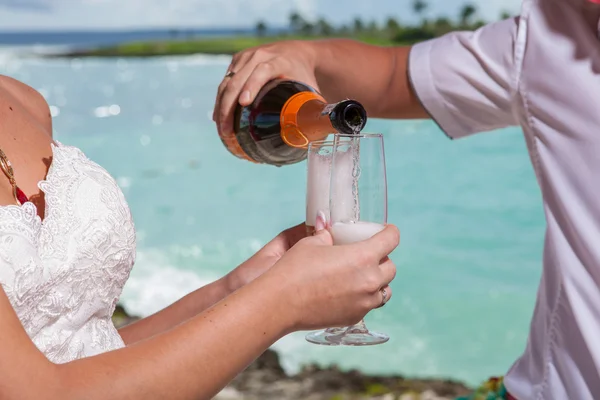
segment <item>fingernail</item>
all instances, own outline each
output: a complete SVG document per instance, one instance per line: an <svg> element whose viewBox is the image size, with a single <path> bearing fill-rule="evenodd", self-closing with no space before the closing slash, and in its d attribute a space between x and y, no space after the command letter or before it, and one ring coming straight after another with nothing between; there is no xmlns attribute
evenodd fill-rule
<svg viewBox="0 0 600 400"><path fill-rule="evenodd" d="M315 225L315 231L317 232L322 230L326 228L326 221L325 214L321 211L320 210L317 214Z"/></svg>
<svg viewBox="0 0 600 400"><path fill-rule="evenodd" d="M250 92L247 90L243 92L242 93L239 100L241 102L239 103L248 104L250 101Z"/></svg>
<svg viewBox="0 0 600 400"><path fill-rule="evenodd" d="M232 134L232 130L229 124L225 123L222 123L221 126L221 132L226 135L228 135Z"/></svg>

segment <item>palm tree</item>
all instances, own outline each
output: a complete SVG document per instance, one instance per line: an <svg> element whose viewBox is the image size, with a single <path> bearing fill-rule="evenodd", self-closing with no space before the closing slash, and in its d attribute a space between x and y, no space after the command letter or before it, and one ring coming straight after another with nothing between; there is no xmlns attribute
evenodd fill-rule
<svg viewBox="0 0 600 400"><path fill-rule="evenodd" d="M509 12L505 11L503 11L500 16L501 21L502 20L505 20L511 18L511 14Z"/></svg>
<svg viewBox="0 0 600 400"><path fill-rule="evenodd" d="M331 36L333 32L333 28L324 18L320 18L317 22L317 29L320 34L324 36Z"/></svg>
<svg viewBox="0 0 600 400"><path fill-rule="evenodd" d="M303 36L309 36L313 35L315 28L315 26L311 23L307 21L304 21L302 27L301 25L300 31Z"/></svg>
<svg viewBox="0 0 600 400"><path fill-rule="evenodd" d="M291 30L296 33L300 31L305 23L304 19L299 13L295 12L294 12L289 16L289 20L290 28Z"/></svg>
<svg viewBox="0 0 600 400"><path fill-rule="evenodd" d="M343 25L337 30L337 34L343 36L350 36L351 34L351 30L347 25Z"/></svg>
<svg viewBox="0 0 600 400"><path fill-rule="evenodd" d="M433 28L436 36L440 36L450 32L454 29L454 27L452 23L449 19L444 17L439 17L433 24Z"/></svg>
<svg viewBox="0 0 600 400"><path fill-rule="evenodd" d="M391 17L386 21L386 29L388 32L393 34L393 33L397 32L400 28L398 21Z"/></svg>
<svg viewBox="0 0 600 400"><path fill-rule="evenodd" d="M425 12L428 7L428 5L425 0L414 0L413 3L412 7L414 12L423 19Z"/></svg>
<svg viewBox="0 0 600 400"><path fill-rule="evenodd" d="M267 30L267 26L265 22L263 21L259 21L256 26L256 32L257 36L261 37L265 36Z"/></svg>
<svg viewBox="0 0 600 400"><path fill-rule="evenodd" d="M461 25L466 27L470 25L470 22L473 17L477 12L477 11L476 7L472 4L467 4L462 7L460 14L460 17Z"/></svg>
<svg viewBox="0 0 600 400"><path fill-rule="evenodd" d="M377 33L379 29L376 21L371 21L368 26L367 30L369 33L370 34L375 34Z"/></svg>
<svg viewBox="0 0 600 400"><path fill-rule="evenodd" d="M364 29L364 25L361 19L360 18L356 18L354 21L354 31L355 33L359 33L363 31Z"/></svg>

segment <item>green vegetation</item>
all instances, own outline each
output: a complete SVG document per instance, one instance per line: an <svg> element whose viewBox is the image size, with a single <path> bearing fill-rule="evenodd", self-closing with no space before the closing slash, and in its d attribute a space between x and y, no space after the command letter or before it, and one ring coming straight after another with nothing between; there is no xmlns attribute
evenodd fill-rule
<svg viewBox="0 0 600 400"><path fill-rule="evenodd" d="M365 394L369 395L370 396L381 396L388 393L392 392L392 390L386 386L380 383L372 383L365 388Z"/></svg>
<svg viewBox="0 0 600 400"><path fill-rule="evenodd" d="M474 4L465 4L453 19L446 17L429 18L429 4L424 0L414 0L412 4L412 12L419 17L420 22L414 25L404 25L390 16L382 26L375 21L367 21L357 18L349 24L334 26L324 18L320 18L315 21L309 20L296 12L289 16L289 28L284 33L270 34L268 25L264 20L256 23L254 35L213 38L197 38L175 30L171 31L172 40L163 41L127 43L112 47L102 48L68 54L70 56L130 57L143 57L169 55L183 55L199 53L208 54L232 54L250 47L282 40L299 39L350 38L373 44L385 46L406 45L440 36L455 30L474 30L486 24L478 16L478 10ZM500 17L504 19L510 17L505 11Z"/></svg>

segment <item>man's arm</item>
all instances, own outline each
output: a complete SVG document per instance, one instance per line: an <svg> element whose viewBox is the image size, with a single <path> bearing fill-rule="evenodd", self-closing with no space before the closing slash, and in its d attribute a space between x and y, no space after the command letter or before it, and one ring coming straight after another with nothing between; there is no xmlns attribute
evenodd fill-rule
<svg viewBox="0 0 600 400"><path fill-rule="evenodd" d="M315 54L315 75L322 94L330 101L340 101L347 98L353 98L362 103L371 117L378 118L413 119L429 118L414 92L410 82L408 71L408 63L411 47L382 47L370 45L351 40L338 39L313 42L313 46Z"/></svg>
<svg viewBox="0 0 600 400"><path fill-rule="evenodd" d="M473 32L456 32L409 47L380 47L344 39L313 41L284 41L249 49L234 56L229 69L234 75L225 77L220 85L215 106L214 118L221 133L228 134L233 130L233 111L237 103L249 105L263 86L272 79L280 77L301 81L320 90L329 102L351 97L363 103L370 117L407 119L432 117L449 136L455 138L470 134L518 124L514 109L514 95L517 89L519 67L515 52L523 50L516 43L520 25L519 17L488 25Z"/></svg>
<svg viewBox="0 0 600 400"><path fill-rule="evenodd" d="M235 73L224 78L218 89L213 116L220 133L228 134L233 131L233 113L237 103L245 106L250 104L264 85L270 80L281 77L303 82L321 91L329 102L350 98L360 101L366 108L369 116L377 118L427 118L428 116L415 95L409 83L408 71L409 47L382 47L364 44L353 40L333 39L320 41L289 41L279 42L249 49L234 55L229 71Z"/></svg>
<svg viewBox="0 0 600 400"><path fill-rule="evenodd" d="M487 25L475 31L454 32L438 38L417 44L412 47L378 47L347 40L330 40L313 42L315 78L322 92L329 100L339 100L349 97L357 99L365 105L370 116L377 118L422 118L431 116L450 137L456 138L471 134L510 126L518 123L514 110L514 98L518 84L518 59L515 54L520 21L518 17Z"/></svg>

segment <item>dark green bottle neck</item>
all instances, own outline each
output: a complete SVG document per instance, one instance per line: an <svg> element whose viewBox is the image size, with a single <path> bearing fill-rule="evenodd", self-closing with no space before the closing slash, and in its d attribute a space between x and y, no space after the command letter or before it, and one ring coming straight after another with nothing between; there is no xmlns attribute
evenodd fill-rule
<svg viewBox="0 0 600 400"><path fill-rule="evenodd" d="M340 133L345 134L357 134L363 130L367 122L367 114L365 108L358 102L354 100L345 100L336 104L330 105L326 109L329 113L329 118L334 129Z"/></svg>

